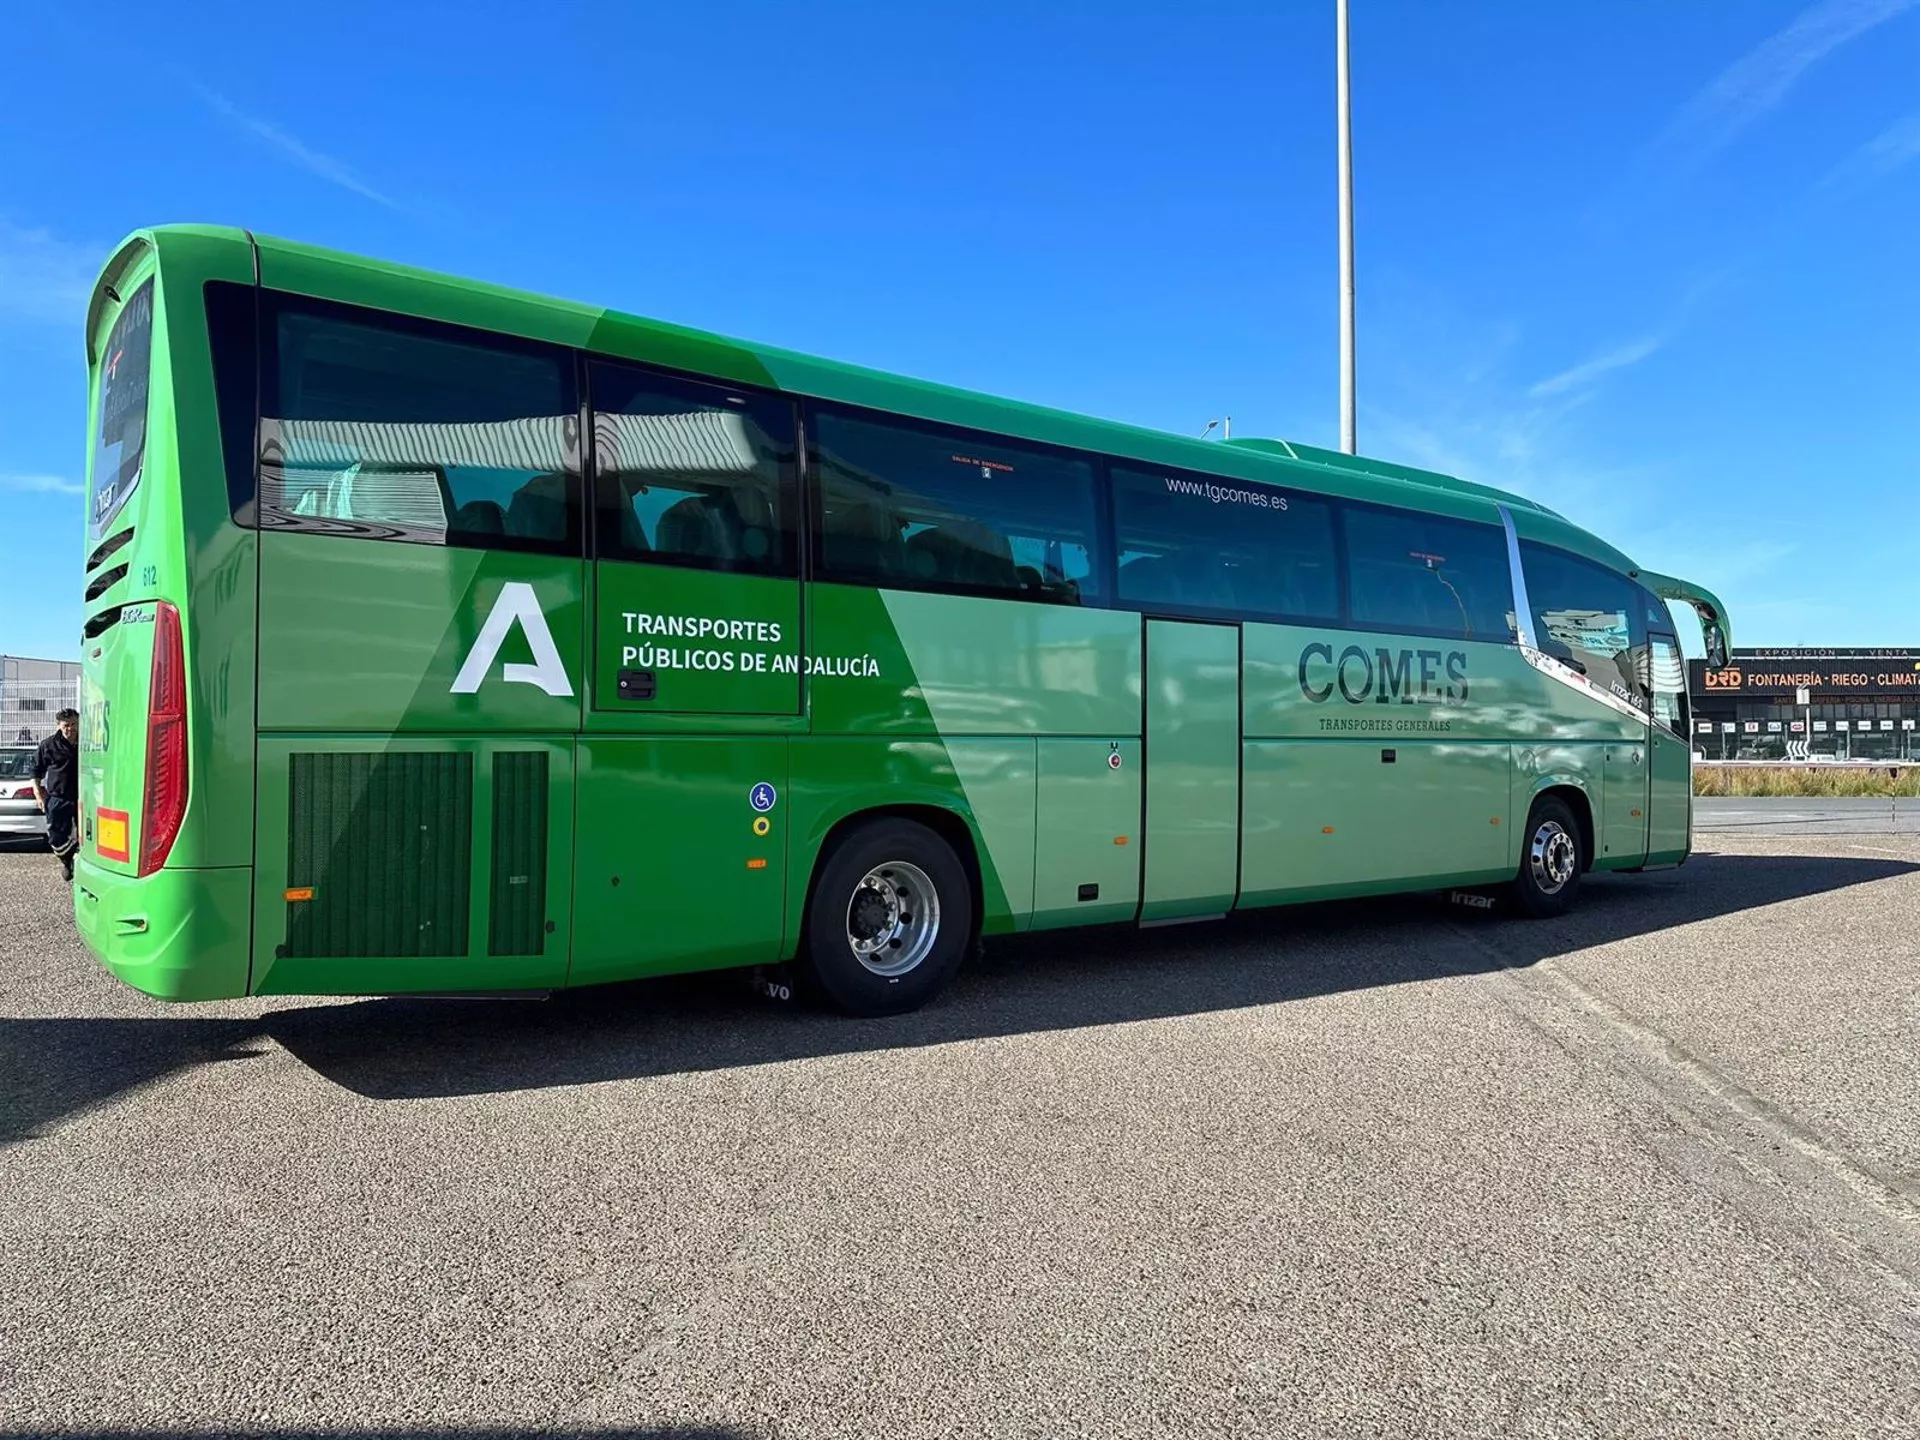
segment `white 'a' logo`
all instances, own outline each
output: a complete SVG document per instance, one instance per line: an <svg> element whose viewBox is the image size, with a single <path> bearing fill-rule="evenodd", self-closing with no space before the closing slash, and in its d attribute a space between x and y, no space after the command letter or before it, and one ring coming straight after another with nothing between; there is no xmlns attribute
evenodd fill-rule
<svg viewBox="0 0 1920 1440"><path fill-rule="evenodd" d="M510 662L503 666L502 677L505 682L535 685L554 697L572 697L572 688L533 586L524 582L509 582L504 586L451 687L451 693L474 693L488 675L514 621L518 621L528 640L534 659L532 664Z"/></svg>

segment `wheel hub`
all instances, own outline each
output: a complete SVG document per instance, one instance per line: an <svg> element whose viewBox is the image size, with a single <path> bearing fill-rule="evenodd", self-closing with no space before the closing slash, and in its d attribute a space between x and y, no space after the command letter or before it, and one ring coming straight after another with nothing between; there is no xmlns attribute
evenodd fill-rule
<svg viewBox="0 0 1920 1440"><path fill-rule="evenodd" d="M846 940L857 961L872 973L890 978L905 974L921 964L932 949L941 923L938 891L927 873L907 862L892 862L874 867L855 886L846 910Z"/></svg>
<svg viewBox="0 0 1920 1440"><path fill-rule="evenodd" d="M1534 881L1543 893L1551 895L1561 890L1573 879L1577 865L1578 849L1572 837L1557 821L1546 821L1535 831L1530 847L1530 864Z"/></svg>
<svg viewBox="0 0 1920 1440"><path fill-rule="evenodd" d="M883 880L870 876L862 882L850 909L849 932L857 948L877 946L890 938L900 919L899 895Z"/></svg>

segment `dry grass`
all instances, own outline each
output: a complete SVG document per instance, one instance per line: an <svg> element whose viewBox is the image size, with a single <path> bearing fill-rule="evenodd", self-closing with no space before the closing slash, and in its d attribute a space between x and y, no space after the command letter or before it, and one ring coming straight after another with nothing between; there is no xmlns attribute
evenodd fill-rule
<svg viewBox="0 0 1920 1440"><path fill-rule="evenodd" d="M1812 764L1784 765L1696 766L1694 770L1695 794L1705 796L1756 797L1856 797L1920 796L1920 765L1906 765L1896 769L1884 764L1865 766Z"/></svg>

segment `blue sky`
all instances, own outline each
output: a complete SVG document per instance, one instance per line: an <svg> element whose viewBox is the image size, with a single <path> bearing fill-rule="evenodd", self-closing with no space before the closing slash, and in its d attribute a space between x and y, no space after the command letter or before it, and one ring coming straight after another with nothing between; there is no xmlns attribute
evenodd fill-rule
<svg viewBox="0 0 1920 1440"><path fill-rule="evenodd" d="M92 275L120 236L143 223L227 222L1117 419L1193 433L1228 412L1235 431L1338 446L1333 2L910 6L632 3L410 7L388 2L299 11L253 5L29 7L9 15L9 101L0 111L0 492L9 556L0 573L0 652L76 655L86 410L80 321ZM1695 577L1723 595L1743 644L1920 644L1920 578L1906 521L1920 493L1920 10L1917 0L1746 0L1733 4L1352 1L1360 449L1525 491L1600 532L1651 568Z"/></svg>

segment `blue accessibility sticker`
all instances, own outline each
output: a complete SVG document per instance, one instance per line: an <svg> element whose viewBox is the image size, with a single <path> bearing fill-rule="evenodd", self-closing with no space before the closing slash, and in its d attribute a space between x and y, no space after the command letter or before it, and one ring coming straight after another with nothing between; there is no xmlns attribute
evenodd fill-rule
<svg viewBox="0 0 1920 1440"><path fill-rule="evenodd" d="M751 788L749 796L750 804L755 811L763 813L770 811L777 802L777 792L774 786L766 782L759 782Z"/></svg>

